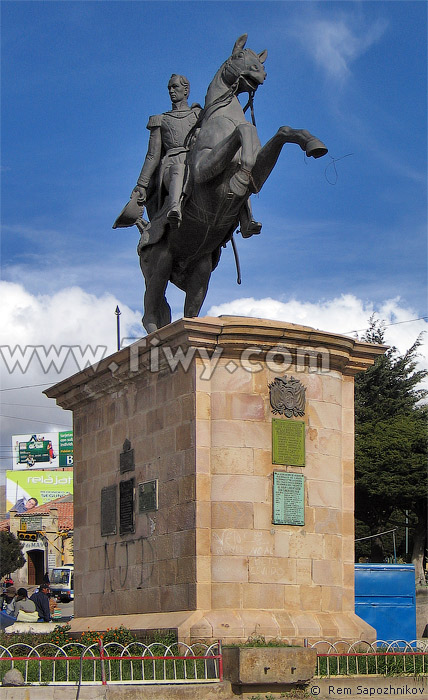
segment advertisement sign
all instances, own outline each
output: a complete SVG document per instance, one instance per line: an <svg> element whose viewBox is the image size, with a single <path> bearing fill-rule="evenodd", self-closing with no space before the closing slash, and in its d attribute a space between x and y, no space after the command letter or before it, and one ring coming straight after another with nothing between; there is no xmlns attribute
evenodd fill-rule
<svg viewBox="0 0 428 700"><path fill-rule="evenodd" d="M69 467L73 466L73 430L55 433L16 435L12 437L13 469L37 469L41 467L47 467L51 469L59 467Z"/></svg>
<svg viewBox="0 0 428 700"><path fill-rule="evenodd" d="M16 505L18 513L30 513L32 508L68 494L73 494L73 470L64 471L60 470L28 471L11 471L6 471L6 510L8 511ZM33 502L36 498L37 503Z"/></svg>
<svg viewBox="0 0 428 700"><path fill-rule="evenodd" d="M38 515L30 517L21 518L20 525L19 529L22 531L35 532L42 530L42 515Z"/></svg>

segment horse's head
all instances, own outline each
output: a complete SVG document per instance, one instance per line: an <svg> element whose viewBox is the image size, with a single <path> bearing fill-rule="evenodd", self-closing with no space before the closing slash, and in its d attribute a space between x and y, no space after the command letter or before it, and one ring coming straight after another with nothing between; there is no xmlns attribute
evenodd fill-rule
<svg viewBox="0 0 428 700"><path fill-rule="evenodd" d="M254 92L264 81L267 75L263 65L267 55L266 49L259 54L245 47L248 34L244 34L236 40L231 57L224 63L222 77L228 86L237 85L236 93L249 92Z"/></svg>

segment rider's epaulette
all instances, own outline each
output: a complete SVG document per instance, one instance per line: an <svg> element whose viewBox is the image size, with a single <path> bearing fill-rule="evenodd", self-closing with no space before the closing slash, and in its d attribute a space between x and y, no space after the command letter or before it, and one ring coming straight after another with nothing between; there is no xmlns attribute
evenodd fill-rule
<svg viewBox="0 0 428 700"><path fill-rule="evenodd" d="M192 103L191 108L190 106L191 110L192 110L198 113L203 109L199 103Z"/></svg>
<svg viewBox="0 0 428 700"><path fill-rule="evenodd" d="M161 114L157 115L150 116L146 128L150 130L156 127L160 127L162 122L162 115Z"/></svg>

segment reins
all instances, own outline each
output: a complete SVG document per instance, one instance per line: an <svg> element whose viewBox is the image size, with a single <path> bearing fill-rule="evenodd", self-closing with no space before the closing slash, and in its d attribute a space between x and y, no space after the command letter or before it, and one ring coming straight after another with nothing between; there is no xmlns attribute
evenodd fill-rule
<svg viewBox="0 0 428 700"><path fill-rule="evenodd" d="M214 112L223 107L228 105L236 94L238 87L238 82L237 80L228 91L214 100L208 105L202 109L198 116L197 120L185 138L184 146L187 148L195 132L200 126L205 118L211 117ZM241 270L239 256L233 232L230 239L232 246L237 274L237 284L240 285L242 280L241 275ZM243 110L244 114L250 107L251 120L254 127L256 127L256 123L254 109L254 98L256 90L250 88L248 94L248 101Z"/></svg>
<svg viewBox="0 0 428 700"><path fill-rule="evenodd" d="M254 89L249 91L249 97L248 101L246 105L243 109L244 115L250 106L251 117L253 125L256 127L256 123L254 111L254 101L255 91Z"/></svg>

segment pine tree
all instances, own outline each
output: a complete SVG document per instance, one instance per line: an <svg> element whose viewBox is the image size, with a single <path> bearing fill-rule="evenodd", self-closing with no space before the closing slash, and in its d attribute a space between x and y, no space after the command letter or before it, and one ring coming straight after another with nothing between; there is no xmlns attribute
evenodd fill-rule
<svg viewBox="0 0 428 700"><path fill-rule="evenodd" d="M424 582L423 561L426 537L427 515L427 406L419 403L428 393L420 388L420 382L428 375L426 371L417 369L417 352L422 340L420 336L408 351L401 356L393 346L366 371L356 376L355 385L355 510L358 534L362 532L361 523L365 523L366 529L372 535L388 530L397 519L402 523L406 513L410 522L413 546L412 561L415 565L417 582ZM370 326L363 339L367 342L384 343L384 328L372 316ZM372 561L384 561L386 540L379 537L370 540Z"/></svg>
<svg viewBox="0 0 428 700"><path fill-rule="evenodd" d="M0 531L0 578L15 571L20 568L26 563L22 552L22 546L20 542L13 534L8 531Z"/></svg>

